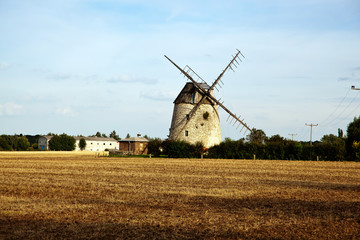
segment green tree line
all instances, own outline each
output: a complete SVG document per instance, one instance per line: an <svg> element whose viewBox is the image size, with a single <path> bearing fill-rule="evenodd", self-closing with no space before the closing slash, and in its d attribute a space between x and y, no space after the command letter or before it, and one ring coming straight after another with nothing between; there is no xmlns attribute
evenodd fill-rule
<svg viewBox="0 0 360 240"><path fill-rule="evenodd" d="M206 157L211 158L240 159L260 159L299 160L312 160L341 161L347 160L352 161L360 161L360 116L353 120L348 126L347 131L347 135L344 137L341 129L337 137L332 134L323 136L321 140L316 142L312 145L307 142L301 142L288 140L278 135L267 137L263 130L255 129L248 135L246 139L232 140L228 138L219 144L212 147L207 151L204 148L201 143L192 144L182 141L163 141L157 138L150 140L148 147L149 153L158 156L162 155L173 158L194 158L199 156L206 152Z"/></svg>
<svg viewBox="0 0 360 240"><path fill-rule="evenodd" d="M49 146L50 150L59 151L71 151L75 150L76 145L75 147L76 140L75 138L66 134L63 134L59 135L54 135L49 142Z"/></svg>
<svg viewBox="0 0 360 240"><path fill-rule="evenodd" d="M8 135L2 134L4 135L0 135L0 151L29 151L38 150L38 141L41 135L24 135L20 134ZM64 133L60 135L51 132L46 135L54 137L49 141L49 149L57 151L71 151L75 149L75 142L76 142L75 138ZM105 134L98 132L94 135L90 135L93 137L103 137L107 138L108 137L116 139L116 140L121 139L114 129L108 136ZM82 138L80 139L79 148L82 150L84 150L86 146L86 141ZM74 142L74 147L72 143L72 142Z"/></svg>
<svg viewBox="0 0 360 240"><path fill-rule="evenodd" d="M18 135L14 134L16 135L1 135L0 138L0 151L19 151L34 150L32 149L34 148L30 147L30 143L27 137L20 135Z"/></svg>

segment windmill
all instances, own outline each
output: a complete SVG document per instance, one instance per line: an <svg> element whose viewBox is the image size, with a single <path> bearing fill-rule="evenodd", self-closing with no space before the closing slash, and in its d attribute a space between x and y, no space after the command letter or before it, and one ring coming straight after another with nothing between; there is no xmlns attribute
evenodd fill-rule
<svg viewBox="0 0 360 240"><path fill-rule="evenodd" d="M226 67L212 84L208 85L192 68L187 65L182 69L169 58L165 55L166 58L189 80L177 97L174 102L174 108L170 130L169 139L172 140L183 140L191 143L202 142L205 147L209 147L221 143L221 137L220 120L218 112L218 107L220 107L226 111L229 115L227 119L237 129L241 127L240 132L245 131L244 135L248 130L251 131L250 127L244 122L240 115L238 116L225 107L221 99L216 99L214 95L214 88L219 92L218 87L220 87L224 84L221 79L226 71L230 70L234 71L234 67L237 67L241 61L241 57L245 58L238 48L235 55Z"/></svg>

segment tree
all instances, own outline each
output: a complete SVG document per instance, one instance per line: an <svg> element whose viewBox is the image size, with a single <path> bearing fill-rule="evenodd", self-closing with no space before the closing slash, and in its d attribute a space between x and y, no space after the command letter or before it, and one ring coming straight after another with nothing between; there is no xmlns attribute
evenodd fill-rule
<svg viewBox="0 0 360 240"><path fill-rule="evenodd" d="M287 141L285 145L285 158L289 160L301 160L303 157L303 146L301 143L294 141Z"/></svg>
<svg viewBox="0 0 360 240"><path fill-rule="evenodd" d="M314 148L316 156L318 156L323 160L334 161L338 161L345 160L346 151L344 138L333 135L335 134L330 134L328 135L324 135L322 138L320 143L318 143L314 144Z"/></svg>
<svg viewBox="0 0 360 240"><path fill-rule="evenodd" d="M330 135L324 135L321 139L322 142L327 143L334 143L338 141L339 141L339 137L338 137L333 134L328 134Z"/></svg>
<svg viewBox="0 0 360 240"><path fill-rule="evenodd" d="M357 153L357 142L360 142L360 116L354 118L353 122L349 123L347 130L346 148L349 161L350 160L355 160L360 161L360 159L356 157Z"/></svg>
<svg viewBox="0 0 360 240"><path fill-rule="evenodd" d="M129 133L128 132L125 138L130 138L131 137Z"/></svg>
<svg viewBox="0 0 360 240"><path fill-rule="evenodd" d="M49 149L52 150L56 151L60 151L62 150L62 146L61 139L59 135L54 135L49 142Z"/></svg>
<svg viewBox="0 0 360 240"><path fill-rule="evenodd" d="M8 142L10 145L12 149L12 150L16 150L17 148L17 136L16 134L12 136L8 136L7 139L8 137Z"/></svg>
<svg viewBox="0 0 360 240"><path fill-rule="evenodd" d="M110 133L109 137L112 138L116 139L117 141L119 139L119 135L117 135L115 130L114 130Z"/></svg>
<svg viewBox="0 0 360 240"><path fill-rule="evenodd" d="M159 138L157 138L149 140L147 147L148 147L148 153L151 154L152 154L157 157L161 155L162 153L162 145L163 141Z"/></svg>
<svg viewBox="0 0 360 240"><path fill-rule="evenodd" d="M281 143L285 142L285 139L278 134L271 136L270 138L266 139L266 142Z"/></svg>
<svg viewBox="0 0 360 240"><path fill-rule="evenodd" d="M82 137L79 141L79 146L80 150L84 150L86 148L86 144L87 144L85 139L83 138Z"/></svg>
<svg viewBox="0 0 360 240"><path fill-rule="evenodd" d="M36 142L31 145L31 150L37 150L38 148L38 143Z"/></svg>
<svg viewBox="0 0 360 240"><path fill-rule="evenodd" d="M55 135L49 142L49 146L50 150L61 151L71 151L75 150L75 145L76 141L74 137L66 135L67 134L62 134L60 135Z"/></svg>
<svg viewBox="0 0 360 240"><path fill-rule="evenodd" d="M171 141L167 142L166 146L165 151L169 158L189 158L193 157L194 147L194 146L184 141L180 141L176 140L175 141Z"/></svg>
<svg viewBox="0 0 360 240"><path fill-rule="evenodd" d="M8 142L7 137L6 135L2 135L1 137L0 135L0 150L5 151L11 151L12 149L9 143Z"/></svg>
<svg viewBox="0 0 360 240"><path fill-rule="evenodd" d="M265 139L266 139L266 135L264 131L260 129L255 129L254 127L248 136L247 135L247 140L252 143L257 143L261 144L264 143Z"/></svg>
<svg viewBox="0 0 360 240"><path fill-rule="evenodd" d="M338 129L338 136L339 138L343 138L343 130L339 128Z"/></svg>
<svg viewBox="0 0 360 240"><path fill-rule="evenodd" d="M21 134L21 136L19 136L16 134L12 135L14 136L6 135L2 135L2 136L6 141L9 146L10 146L10 150L24 151L27 150L30 145L30 144L27 138Z"/></svg>
<svg viewBox="0 0 360 240"><path fill-rule="evenodd" d="M102 136L100 132L98 132L94 135L97 137L101 137Z"/></svg>
<svg viewBox="0 0 360 240"><path fill-rule="evenodd" d="M67 134L63 134L59 136L61 137L63 144L63 150L66 151L71 151L75 150L75 146L76 140L74 137L66 135Z"/></svg>
<svg viewBox="0 0 360 240"><path fill-rule="evenodd" d="M25 136L20 136L22 137L17 137L17 145L16 150L20 151L24 151L28 150L28 149L30 146L30 144L28 140Z"/></svg>

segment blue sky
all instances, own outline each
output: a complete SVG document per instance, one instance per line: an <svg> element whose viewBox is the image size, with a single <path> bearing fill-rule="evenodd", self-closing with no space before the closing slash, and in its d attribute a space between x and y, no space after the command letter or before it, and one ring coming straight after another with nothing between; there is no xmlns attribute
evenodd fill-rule
<svg viewBox="0 0 360 240"><path fill-rule="evenodd" d="M238 47L246 57L235 72L227 72L222 79L225 85L216 94L231 111L242 116L250 127L264 130L268 137L277 134L290 139L289 133L296 133L295 140L309 140L310 130L304 123L320 124L313 131L313 140L319 140L325 134L337 134L337 129L342 128L345 132L348 123L356 116L360 116L360 91L349 90L352 85L360 86L360 2L348 0L262 1L156 1L74 0L50 1L0 0L0 134L45 134L49 132L88 135L94 134L98 131L108 134L114 129L122 137L139 133L166 139L171 121L174 100L186 81L164 57L164 53L182 67L189 64L205 81L212 82L226 66ZM220 109L222 136L237 139L245 136L226 122L227 114Z"/></svg>

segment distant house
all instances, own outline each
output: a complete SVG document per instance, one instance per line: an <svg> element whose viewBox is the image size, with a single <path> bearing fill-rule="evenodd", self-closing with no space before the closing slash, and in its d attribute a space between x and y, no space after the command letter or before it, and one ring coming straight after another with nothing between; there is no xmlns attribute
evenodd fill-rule
<svg viewBox="0 0 360 240"><path fill-rule="evenodd" d="M128 153L137 155L146 154L148 153L148 147L147 147L149 140L143 137L130 137L132 138L128 138L120 140L119 141L119 151L124 152L128 152Z"/></svg>
<svg viewBox="0 0 360 240"><path fill-rule="evenodd" d="M107 150L114 149L118 150L118 141L112 138L96 137L75 137L76 141L76 146L75 151L80 151L79 143L81 138L84 138L86 142L86 146L84 150L85 151L103 151Z"/></svg>
<svg viewBox="0 0 360 240"><path fill-rule="evenodd" d="M43 150L49 150L49 142L53 136L40 136L38 140L38 149Z"/></svg>
<svg viewBox="0 0 360 240"><path fill-rule="evenodd" d="M109 149L114 149L118 150L118 141L112 138L94 137L74 137L76 141L75 146L75 151L80 151L79 143L81 138L84 138L86 142L86 146L84 150L85 151L105 151L106 149L111 150ZM49 142L53 136L40 136L38 142L38 148L41 150L50 150L49 147Z"/></svg>

